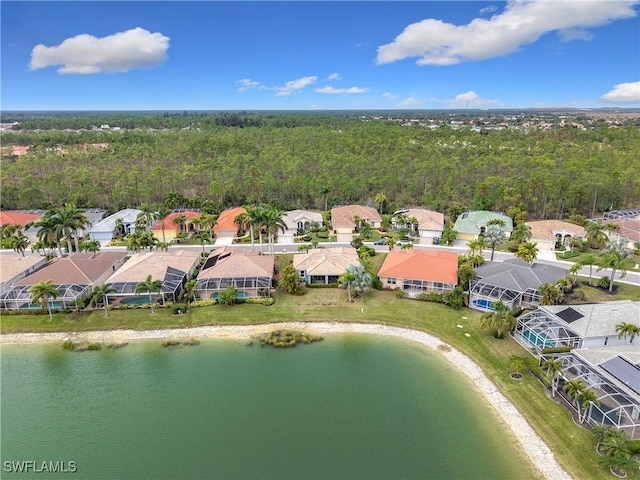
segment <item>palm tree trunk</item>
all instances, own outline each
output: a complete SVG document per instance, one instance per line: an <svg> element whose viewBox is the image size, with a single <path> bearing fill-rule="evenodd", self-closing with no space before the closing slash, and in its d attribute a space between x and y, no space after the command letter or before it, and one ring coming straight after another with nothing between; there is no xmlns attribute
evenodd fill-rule
<svg viewBox="0 0 640 480"><path fill-rule="evenodd" d="M75 250L76 252L80 252L79 241L78 234L76 230L74 237Z"/></svg>
<svg viewBox="0 0 640 480"><path fill-rule="evenodd" d="M63 256L61 242L59 241L57 241L56 244L58 252L58 257L61 258Z"/></svg>
<svg viewBox="0 0 640 480"><path fill-rule="evenodd" d="M107 295L103 296L104 307L105 313L105 318L108 318L108 310L107 305L108 307L108 301L106 296Z"/></svg>
<svg viewBox="0 0 640 480"><path fill-rule="evenodd" d="M253 224L250 223L249 225L251 240L251 252L255 251L254 250L254 243L253 228Z"/></svg>
<svg viewBox="0 0 640 480"><path fill-rule="evenodd" d="M149 298L149 302L151 310L151 315L155 315L153 304L152 297L151 298L151 293L150 291L148 292Z"/></svg>
<svg viewBox="0 0 640 480"><path fill-rule="evenodd" d="M612 269L608 291L611 293L613 288L614 282L614 278L616 270L617 269Z"/></svg>

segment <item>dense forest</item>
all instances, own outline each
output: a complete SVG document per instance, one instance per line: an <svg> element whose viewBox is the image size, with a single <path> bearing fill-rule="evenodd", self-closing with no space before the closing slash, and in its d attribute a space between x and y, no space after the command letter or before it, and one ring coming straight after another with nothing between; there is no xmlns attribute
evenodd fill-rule
<svg viewBox="0 0 640 480"><path fill-rule="evenodd" d="M607 210L640 206L640 129L634 123L611 129L602 121L585 130L577 128L538 128L472 129L484 124L471 118L454 125L445 121L430 129L427 120L411 123L397 117L393 120L351 115L316 115L193 114L101 115L79 115L8 118L3 115L3 122L20 121L19 130L2 132L2 146L30 145L27 155L3 157L1 173L3 209L45 208L71 201L80 207L101 207L113 212L120 208L161 204L170 191L187 198L184 206L201 207L218 212L225 207L266 202L284 209L301 208L323 209L326 205L357 203L373 205L376 194L385 194L385 211L408 206L421 206L445 212L452 206L506 211L510 206L527 210L529 219L562 218L576 213L589 217ZM91 147L97 143L107 144L104 149Z"/></svg>

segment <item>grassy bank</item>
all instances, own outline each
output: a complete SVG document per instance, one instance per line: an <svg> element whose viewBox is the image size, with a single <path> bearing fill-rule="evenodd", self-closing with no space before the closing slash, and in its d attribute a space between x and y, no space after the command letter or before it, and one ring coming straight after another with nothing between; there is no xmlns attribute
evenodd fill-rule
<svg viewBox="0 0 640 480"><path fill-rule="evenodd" d="M351 305L347 303L347 292L339 289L310 289L305 296L291 296L278 294L274 305L267 307L260 305L217 306L193 309L185 315L172 315L169 309L158 309L153 317L148 310L111 311L106 319L103 311L63 315L58 313L50 323L47 315L2 316L1 333L18 332L86 331L124 328L137 329L158 329L210 325L267 323L277 321L373 322L421 330L436 335L473 359L483 368L486 374L514 404L554 452L559 462L577 479L614 479L598 462L598 457L594 451L592 435L581 427L576 426L567 410L547 398L543 386L529 374L519 381L511 380L509 362L512 355L526 356L527 352L512 339L497 340L479 326L480 313L466 309L457 311L438 304L398 299L390 292L371 291ZM636 470L629 473L629 479L640 479L640 473Z"/></svg>

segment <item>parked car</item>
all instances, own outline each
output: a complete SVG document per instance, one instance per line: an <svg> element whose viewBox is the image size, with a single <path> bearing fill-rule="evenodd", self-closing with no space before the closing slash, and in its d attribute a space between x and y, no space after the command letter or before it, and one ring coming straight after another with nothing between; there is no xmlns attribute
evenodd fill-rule
<svg viewBox="0 0 640 480"><path fill-rule="evenodd" d="M440 238L438 237L433 237L432 243L434 244L432 245L439 245L440 243Z"/></svg>
<svg viewBox="0 0 640 480"><path fill-rule="evenodd" d="M385 245L387 244L386 240L387 239L383 237L373 242L374 245Z"/></svg>
<svg viewBox="0 0 640 480"><path fill-rule="evenodd" d="M412 244L414 243L410 240L406 239L401 239L397 241L396 244L397 245L399 246L407 244Z"/></svg>

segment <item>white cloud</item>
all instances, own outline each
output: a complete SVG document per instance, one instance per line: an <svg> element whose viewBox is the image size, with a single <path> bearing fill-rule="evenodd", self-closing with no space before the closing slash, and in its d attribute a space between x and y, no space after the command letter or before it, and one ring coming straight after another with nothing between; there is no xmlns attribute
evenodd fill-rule
<svg viewBox="0 0 640 480"><path fill-rule="evenodd" d="M377 64L386 64L412 57L418 57L417 65L450 65L470 61L478 61L512 53L521 47L535 42L544 34L556 31L568 38L584 38L584 33L577 37L575 32L591 27L603 25L617 20L637 16L634 7L639 0L626 0L614 1L602 0L584 1L510 0L503 12L488 19L476 18L466 25L456 25L435 19L426 19L408 26L390 43L377 47Z"/></svg>
<svg viewBox="0 0 640 480"><path fill-rule="evenodd" d="M78 35L64 40L60 45L50 47L40 44L32 49L30 68L34 70L56 65L63 65L57 71L61 74L88 74L106 72L115 72L120 73L139 68L150 68L159 65L165 61L170 39L160 33L152 33L137 26L137 28L100 38L87 34Z"/></svg>
<svg viewBox="0 0 640 480"><path fill-rule="evenodd" d="M408 108L421 106L425 104L425 102L414 97L410 97L402 101L397 104L397 107L402 108Z"/></svg>
<svg viewBox="0 0 640 480"><path fill-rule="evenodd" d="M276 92L276 96L290 96L293 92L304 89L305 87L314 83L318 80L316 76L308 76L287 82L284 86L276 87L272 87L270 88Z"/></svg>
<svg viewBox="0 0 640 480"><path fill-rule="evenodd" d="M337 73L332 73L332 74L328 76L328 80L340 80L341 78L341 76Z"/></svg>
<svg viewBox="0 0 640 480"><path fill-rule="evenodd" d="M600 99L606 102L626 104L633 104L640 107L640 81L636 82L622 83L614 86L612 90L603 95Z"/></svg>
<svg viewBox="0 0 640 480"><path fill-rule="evenodd" d="M486 15L494 12L498 10L498 7L494 5L490 5L481 9L479 12L482 15Z"/></svg>
<svg viewBox="0 0 640 480"><path fill-rule="evenodd" d="M249 78L239 80L235 82L238 86L238 92L243 92L247 90L254 89L255 89L261 86L260 83Z"/></svg>
<svg viewBox="0 0 640 480"><path fill-rule="evenodd" d="M369 88L350 87L351 88L336 88L329 86L325 86L327 87L322 87L315 90L316 93L331 94L344 94L342 93L351 94L356 94L367 93L369 90Z"/></svg>
<svg viewBox="0 0 640 480"><path fill-rule="evenodd" d="M469 91L458 95L452 99L446 100L450 108L465 108L470 107L475 108L491 106L501 106L502 102L498 100L494 100L484 99L474 91Z"/></svg>
<svg viewBox="0 0 640 480"><path fill-rule="evenodd" d="M384 92L382 96L390 100L395 100L399 97L397 95L389 92Z"/></svg>

